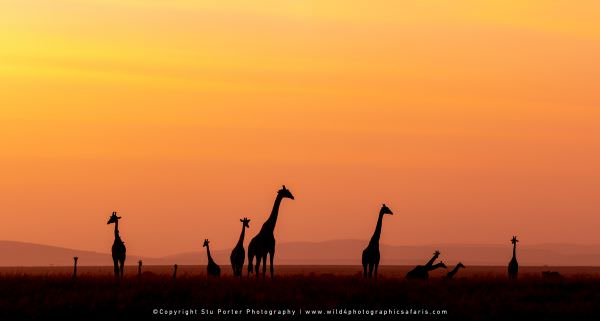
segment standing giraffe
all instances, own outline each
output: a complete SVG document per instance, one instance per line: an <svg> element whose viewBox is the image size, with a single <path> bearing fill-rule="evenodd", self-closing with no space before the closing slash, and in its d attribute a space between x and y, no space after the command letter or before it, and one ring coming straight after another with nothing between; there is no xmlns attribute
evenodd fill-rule
<svg viewBox="0 0 600 321"><path fill-rule="evenodd" d="M74 262L73 279L74 281L77 277L77 265L78 257L76 256L74 257L73 258Z"/></svg>
<svg viewBox="0 0 600 321"><path fill-rule="evenodd" d="M114 267L114 271L115 277L123 277L124 264L126 257L126 249L124 243L120 237L118 228L118 224L121 217L117 216L117 212L113 212L108 221L107 224L115 224L114 233L115 238L112 247L112 255Z"/></svg>
<svg viewBox="0 0 600 321"><path fill-rule="evenodd" d="M210 253L209 244L209 240L205 239L203 246L204 247L206 247L207 251L208 262L207 267L207 275L210 276L214 276L219 277L220 275L220 268L214 261ZM175 269L176 271L176 266Z"/></svg>
<svg viewBox="0 0 600 321"><path fill-rule="evenodd" d="M516 257L516 244L518 241L515 235L511 240L511 241L513 245L513 255L511 261L509 262L508 269L508 274L509 278L514 279L516 279L518 274L518 263Z"/></svg>
<svg viewBox="0 0 600 321"><path fill-rule="evenodd" d="M178 266L177 264L174 264L174 266L172 278L174 280L176 279Z"/></svg>
<svg viewBox="0 0 600 321"><path fill-rule="evenodd" d="M362 262L364 273L364 278L370 278L374 275L377 279L377 272L380 259L379 243L381 232L383 215L388 214L393 215L393 213L384 203L379 212L377 223L374 233L367 247L362 254ZM368 273L366 272L368 267Z"/></svg>
<svg viewBox="0 0 600 321"><path fill-rule="evenodd" d="M255 272L257 277L259 276L259 271L260 261L263 260L263 278L265 278L266 272L266 265L267 253L270 258L270 272L271 278L273 278L274 268L273 263L275 252L275 239L273 234L276 223L281 202L284 198L288 198L294 200L294 197L290 191L283 185L282 189L278 190L272 211L268 219L266 220L258 234L250 241L248 248L248 275L252 274L252 265L253 259L256 255L257 262L256 260Z"/></svg>
<svg viewBox="0 0 600 321"><path fill-rule="evenodd" d="M142 260L139 260L138 263L138 278L141 278L142 272Z"/></svg>
<svg viewBox="0 0 600 321"><path fill-rule="evenodd" d="M243 265L245 260L245 250L243 246L243 243L245 235L245 228L249 228L249 224L250 220L245 217L239 220L242 222L242 230L237 244L232 251L230 258L234 276L242 276Z"/></svg>

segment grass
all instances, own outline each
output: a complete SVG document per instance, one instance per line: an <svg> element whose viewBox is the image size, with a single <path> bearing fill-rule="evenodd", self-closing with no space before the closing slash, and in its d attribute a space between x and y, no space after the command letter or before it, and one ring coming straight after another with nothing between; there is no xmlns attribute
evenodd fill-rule
<svg viewBox="0 0 600 321"><path fill-rule="evenodd" d="M514 282L501 277L477 276L449 281L435 278L428 281L408 281L401 278L381 278L375 281L364 280L356 275L326 274L284 275L273 280L239 279L228 276L217 279L208 279L204 276L192 275L183 275L174 280L166 275L144 275L141 280L136 277L126 277L117 283L110 275L82 275L75 281L68 275L0 275L0 320L27 319L72 318L90 320L126 319L134 316L140 319L198 319L207 317L202 315L186 316L169 316L153 315L152 309L195 309L200 313L201 309L325 309L338 308L361 309L411 309L447 310L447 315L434 315L404 316L410 320L424 319L499 320L518 317L529 317L537 319L592 319L600 314L600 277L571 276L561 280L545 280L533 276L523 277ZM211 318L232 318L215 314ZM253 316L260 319L266 316ZM244 315L245 319L253 317Z"/></svg>

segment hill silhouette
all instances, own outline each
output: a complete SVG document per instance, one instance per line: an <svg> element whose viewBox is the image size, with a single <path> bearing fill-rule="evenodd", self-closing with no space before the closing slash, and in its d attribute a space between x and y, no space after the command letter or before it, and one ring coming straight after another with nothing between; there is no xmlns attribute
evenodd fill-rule
<svg viewBox="0 0 600 321"><path fill-rule="evenodd" d="M433 250L440 249L444 254L444 262L455 265L459 260L470 265L505 265L512 252L504 245L485 244L477 245L460 244L408 245L401 246L381 244L382 265L416 265L428 257ZM112 265L111 253L105 253L14 241L0 241L0 266L71 266L75 255L79 257L78 265L90 266ZM276 260L278 264L293 265L359 265L361 261L357 257L361 252L367 241L363 240L332 240L320 242L291 242L278 244L279 250ZM600 245L548 244L522 245L519 260L522 265L539 266L545 265L562 266L600 266ZM141 259L145 265L203 265L207 263L206 252L197 250L157 258L131 255L129 260L131 266ZM229 262L230 248L211 250L212 255L216 262Z"/></svg>

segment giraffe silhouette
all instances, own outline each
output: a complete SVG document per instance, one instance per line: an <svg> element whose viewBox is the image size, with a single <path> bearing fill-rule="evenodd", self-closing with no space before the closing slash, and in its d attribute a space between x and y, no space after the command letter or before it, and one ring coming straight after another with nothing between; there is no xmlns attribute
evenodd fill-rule
<svg viewBox="0 0 600 321"><path fill-rule="evenodd" d="M379 266L380 258L379 243L381 232L383 215L388 214L393 215L393 213L384 203L380 210L375 230L366 249L362 252L362 256L363 274L364 278L371 278L374 272L375 279L377 278L378 264Z"/></svg>
<svg viewBox="0 0 600 321"><path fill-rule="evenodd" d="M78 257L76 256L74 257L73 258L74 262L73 279L74 281L77 277L77 265Z"/></svg>
<svg viewBox="0 0 600 321"><path fill-rule="evenodd" d="M141 278L142 274L142 260L139 260L138 263L138 278Z"/></svg>
<svg viewBox="0 0 600 321"><path fill-rule="evenodd" d="M126 249L124 243L120 237L118 228L118 224L121 217L117 216L117 212L113 212L108 221L107 224L115 224L114 233L115 238L112 247L112 255L114 267L114 271L115 277L123 277L124 264L126 257Z"/></svg>
<svg viewBox="0 0 600 321"><path fill-rule="evenodd" d="M518 241L516 236L512 236L511 242L513 245L513 255L511 261L509 262L508 269L508 277L512 279L516 279L518 275L518 263L516 257L516 244Z"/></svg>
<svg viewBox="0 0 600 321"><path fill-rule="evenodd" d="M212 276L219 277L220 275L221 270L219 266L215 263L211 256L209 246L209 240L205 239L203 246L204 247L206 247L207 251L208 262L207 267L207 274L208 276Z"/></svg>
<svg viewBox="0 0 600 321"><path fill-rule="evenodd" d="M174 268L172 277L174 281L176 279L178 266L177 264L174 264Z"/></svg>
<svg viewBox="0 0 600 321"><path fill-rule="evenodd" d="M239 220L242 222L242 230L237 244L232 251L230 258L234 276L242 276L243 265L245 260L245 250L243 246L244 239L245 235L245 229L250 227L249 226L250 219L245 217Z"/></svg>
<svg viewBox="0 0 600 321"><path fill-rule="evenodd" d="M294 200L294 197L290 191L283 185L282 189L278 190L272 211L268 219L266 220L258 234L250 241L248 248L248 275L252 274L252 266L253 258L256 257L255 273L257 278L259 274L260 261L263 260L263 278L265 278L266 272L266 264L267 254L270 258L270 272L271 278L273 278L274 270L273 262L275 253L275 242L274 233L280 205L284 198L288 198Z"/></svg>
<svg viewBox="0 0 600 321"><path fill-rule="evenodd" d="M460 262L450 271L449 271L445 277L447 279L452 279L456 274L460 268L465 268L465 266Z"/></svg>
<svg viewBox="0 0 600 321"><path fill-rule="evenodd" d="M446 269L447 267L444 263L440 261L439 263L428 266L426 265L419 265L417 266L412 270L407 273L406 276L407 279L418 279L427 280L429 276L429 272L439 268L443 268Z"/></svg>

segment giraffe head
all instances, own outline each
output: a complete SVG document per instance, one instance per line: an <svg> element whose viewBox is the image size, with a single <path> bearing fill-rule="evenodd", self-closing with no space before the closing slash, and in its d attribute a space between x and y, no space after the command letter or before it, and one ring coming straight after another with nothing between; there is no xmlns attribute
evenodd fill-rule
<svg viewBox="0 0 600 321"><path fill-rule="evenodd" d="M440 253L441 254L439 250L436 250L434 253L434 257L437 257L435 258L439 257Z"/></svg>
<svg viewBox="0 0 600 321"><path fill-rule="evenodd" d="M294 200L294 197L290 191L284 185L281 187L283 188L278 191L278 195L279 195L283 198L289 198L293 200Z"/></svg>
<svg viewBox="0 0 600 321"><path fill-rule="evenodd" d="M459 262L456 267L459 268L465 268L465 266L460 262Z"/></svg>
<svg viewBox="0 0 600 321"><path fill-rule="evenodd" d="M516 245L517 242L520 242L518 241L516 236L513 236L511 240L511 243Z"/></svg>
<svg viewBox="0 0 600 321"><path fill-rule="evenodd" d="M250 219L249 219L245 217L242 219L239 220L243 223L243 227L249 228L249 225Z"/></svg>
<svg viewBox="0 0 600 321"><path fill-rule="evenodd" d="M209 245L209 240L207 239L206 238L203 244L203 247L208 247Z"/></svg>
<svg viewBox="0 0 600 321"><path fill-rule="evenodd" d="M438 267L446 269L448 267L441 261L437 264L435 265L438 266Z"/></svg>
<svg viewBox="0 0 600 321"><path fill-rule="evenodd" d="M382 204L382 207L380 211L380 214L386 214L393 215L393 212L384 204Z"/></svg>
<svg viewBox="0 0 600 321"><path fill-rule="evenodd" d="M116 223L120 218L121 220L121 217L119 216L117 216L117 212L113 211L112 214L109 219L107 223L108 224Z"/></svg>

